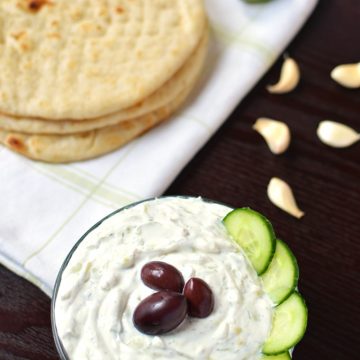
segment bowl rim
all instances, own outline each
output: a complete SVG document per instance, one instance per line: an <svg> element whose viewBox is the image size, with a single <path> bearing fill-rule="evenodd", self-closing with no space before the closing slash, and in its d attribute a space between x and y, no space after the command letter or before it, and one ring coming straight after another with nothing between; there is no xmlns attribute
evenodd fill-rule
<svg viewBox="0 0 360 360"><path fill-rule="evenodd" d="M221 205L229 208L234 209L233 207L226 204L222 202L209 199L201 196L181 195L168 195L162 196L148 198L131 203L124 206L110 213L97 222L86 231L75 243L69 252L66 256L57 274L51 300L51 323L52 333L56 348L59 355L62 360L70 360L70 357L68 356L59 336L56 325L55 312L56 300L58 293L63 273L75 252L84 239L93 231L101 225L106 220L122 211L126 210L146 202L164 199L174 198L187 199L200 199L207 203L211 203Z"/></svg>

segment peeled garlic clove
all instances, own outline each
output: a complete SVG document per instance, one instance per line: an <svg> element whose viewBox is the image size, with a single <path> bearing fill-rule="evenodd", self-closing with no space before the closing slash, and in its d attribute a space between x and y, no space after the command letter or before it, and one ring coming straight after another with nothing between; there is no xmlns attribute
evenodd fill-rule
<svg viewBox="0 0 360 360"><path fill-rule="evenodd" d="M267 86L267 90L271 93L276 94L281 94L289 92L293 90L298 84L300 80L300 71L299 67L294 59L287 57L284 62L282 66L280 77L278 83L273 85Z"/></svg>
<svg viewBox="0 0 360 360"><path fill-rule="evenodd" d="M343 86L349 88L359 88L360 86L360 63L355 63L353 64L346 64L340 65L334 68L331 73L331 78Z"/></svg>
<svg viewBox="0 0 360 360"><path fill-rule="evenodd" d="M270 149L272 153L276 154L280 154L286 151L289 146L291 138L290 130L286 124L280 121L275 120L267 118L258 118L253 127L253 129L263 136Z"/></svg>
<svg viewBox="0 0 360 360"><path fill-rule="evenodd" d="M327 120L319 123L317 130L317 134L320 140L327 145L332 147L341 148L350 146L360 140L360 134L350 127L341 123L336 122Z"/></svg>
<svg viewBox="0 0 360 360"><path fill-rule="evenodd" d="M296 202L292 191L288 184L279 178L273 177L270 181L268 186L267 193L269 198L272 203L281 209L295 217L299 218L303 217L305 213L299 209Z"/></svg>

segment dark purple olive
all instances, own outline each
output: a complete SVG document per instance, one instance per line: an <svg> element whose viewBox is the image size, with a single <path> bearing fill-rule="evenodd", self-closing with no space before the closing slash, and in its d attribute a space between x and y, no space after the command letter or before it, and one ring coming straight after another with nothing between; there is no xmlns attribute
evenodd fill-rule
<svg viewBox="0 0 360 360"><path fill-rule="evenodd" d="M174 267L164 262L158 261L154 261L148 263L144 265L141 271L141 278L145 285L153 289L158 290L167 290L182 293L184 285L184 280L182 274Z"/></svg>
<svg viewBox="0 0 360 360"><path fill-rule="evenodd" d="M197 278L190 278L186 284L184 290L184 294L187 300L188 304L188 314L193 317L204 318L210 315L214 307L214 297L212 291L206 282L201 279Z"/></svg>
<svg viewBox="0 0 360 360"><path fill-rule="evenodd" d="M133 322L135 327L141 332L150 335L159 335L170 331L177 327L185 319L187 312L187 302L185 297L181 294L175 292L165 291L159 291L142 300L135 310L133 316Z"/></svg>

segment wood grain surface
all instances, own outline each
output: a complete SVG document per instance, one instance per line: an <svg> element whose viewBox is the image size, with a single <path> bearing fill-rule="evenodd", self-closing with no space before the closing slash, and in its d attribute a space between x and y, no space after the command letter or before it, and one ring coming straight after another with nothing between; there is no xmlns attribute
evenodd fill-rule
<svg viewBox="0 0 360 360"><path fill-rule="evenodd" d="M166 194L178 194L199 195L221 201L233 206L249 206L265 214L272 221L278 235L288 243L296 254L300 268L300 288L309 306L309 324L307 334L294 353L294 360L320 359L325 360L357 359L360 352L360 293L359 289L360 227L359 207L360 201L360 145L338 150L327 147L318 140L315 133L318 122L324 119L331 119L346 123L360 131L360 90L347 90L334 83L329 76L331 69L337 64L360 61L360 2L356 0L322 0L310 20L288 49L289 54L298 60L302 73L301 85L294 92L286 95L269 95L264 88L267 84L276 82L281 65L280 59L258 85L238 107L226 123L177 178ZM57 359L50 328L50 301L41 291L4 268L0 266L0 360L34 360ZM251 129L253 122L260 116L272 117L287 122L291 129L293 138L289 151L281 156L272 156L261 137ZM292 186L299 204L306 214L302 220L295 219L273 206L266 197L266 189L269 179L273 176L281 177Z"/></svg>

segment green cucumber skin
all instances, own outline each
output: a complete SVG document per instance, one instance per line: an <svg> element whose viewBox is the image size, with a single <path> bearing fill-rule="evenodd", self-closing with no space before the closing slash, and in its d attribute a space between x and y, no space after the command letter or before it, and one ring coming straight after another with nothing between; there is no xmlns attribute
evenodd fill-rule
<svg viewBox="0 0 360 360"><path fill-rule="evenodd" d="M271 250L268 258L266 263L263 268L258 270L257 273L259 276L265 272L269 266L274 255L276 248L276 238L275 233L273 227L271 223L265 216L258 212L248 207L242 207L244 208L239 208L235 209L226 215L222 221L226 228L226 220L231 216L232 216L235 211L245 211L259 217L263 221L266 226L271 238ZM236 241L235 239L236 243L239 243ZM250 259L249 260L251 263Z"/></svg>
<svg viewBox="0 0 360 360"><path fill-rule="evenodd" d="M294 283L293 284L292 291L290 291L288 295L277 304L277 306L284 302L285 300L289 298L296 289L298 284L300 274L299 269L298 263L296 258L294 254L290 248L285 242L280 239L278 239L284 246L291 257L292 258L295 269ZM307 310L307 307L303 298L300 294L296 291L302 299Z"/></svg>
<svg viewBox="0 0 360 360"><path fill-rule="evenodd" d="M281 320L276 322L276 329L274 333L270 333L268 340L264 343L262 360L289 360L291 357L288 351L301 341L306 331L308 319L308 310L305 302L303 298L296 290L299 277L299 268L295 256L287 244L281 240L276 238L272 225L266 217L259 213L247 207L234 209L224 217L223 221L224 225L235 242L241 247L241 236L236 237L237 231L241 230L237 223L237 216L239 216L239 223L246 227L246 217L241 219L241 213L246 212L249 217L250 229L252 224L256 226L256 221L261 221L261 230L259 234L264 241L262 241L266 248L265 255L269 258L263 257L261 252L259 257L254 258L255 265L248 256L246 256L257 272L259 276L264 274L269 268L272 260L276 252L276 247L278 243L283 247L282 252L280 252L280 259L285 256L284 251L288 257L283 270L286 271L291 262L293 277L287 282L286 276L284 279L286 294L281 297L275 308L283 307L282 312L295 315L296 320L298 313L300 317L297 322L289 322L289 333L286 334L287 328L285 323L282 327ZM250 215L258 217L253 223ZM286 284L290 283L288 293ZM266 231L266 237L261 234ZM280 330L284 328L285 332ZM292 285L289 281L292 280Z"/></svg>
<svg viewBox="0 0 360 360"><path fill-rule="evenodd" d="M287 352L282 353L277 355L263 355L261 359L262 360L291 360L291 357L289 353Z"/></svg>
<svg viewBox="0 0 360 360"><path fill-rule="evenodd" d="M267 351L266 348L266 341L262 351L264 355L272 356L277 355L279 355L289 350L299 343L303 338L306 332L308 320L308 309L306 303L304 299L299 292L295 291L282 303L282 304L277 306L277 307L285 305L287 300L289 300L291 296L295 296L299 299L303 306L303 310L305 311L305 320L303 324L303 326L299 334L300 334L294 341L285 348L280 349L277 351ZM276 307L275 310L276 312Z"/></svg>
<svg viewBox="0 0 360 360"><path fill-rule="evenodd" d="M289 287L289 289L288 293L278 300L275 304L277 306L284 302L289 297L290 297L296 288L298 283L299 277L299 269L296 257L295 256L289 247L285 242L280 239L275 240L280 243L284 248L287 253L290 257L291 258L295 273L293 279L293 283L291 287ZM267 271L271 269L271 262L268 267ZM275 248L275 253L273 258L273 260L276 255L276 250ZM267 275L265 271L262 275L263 276Z"/></svg>

